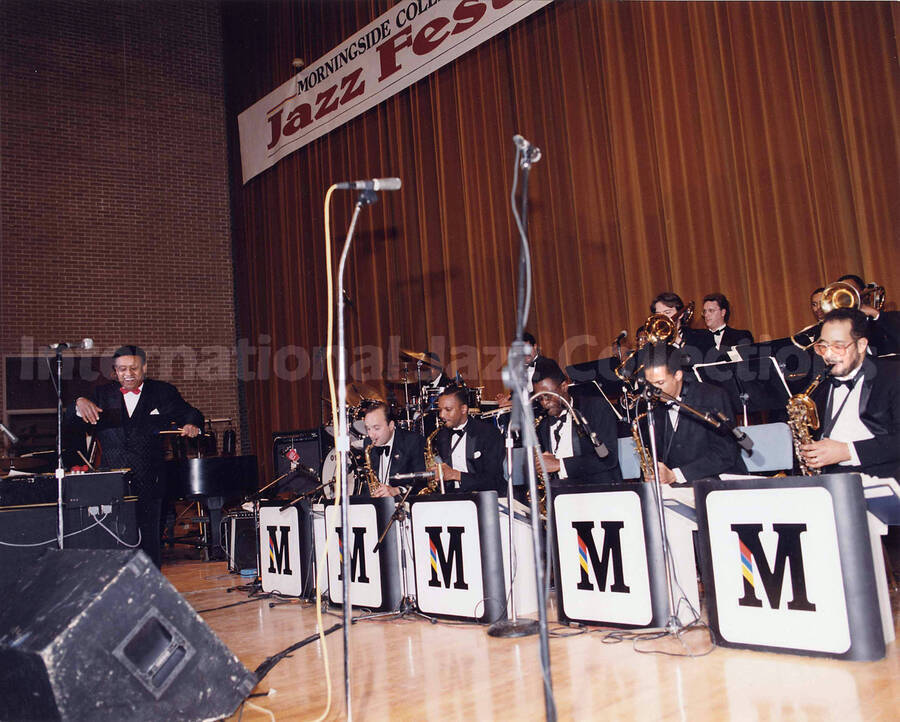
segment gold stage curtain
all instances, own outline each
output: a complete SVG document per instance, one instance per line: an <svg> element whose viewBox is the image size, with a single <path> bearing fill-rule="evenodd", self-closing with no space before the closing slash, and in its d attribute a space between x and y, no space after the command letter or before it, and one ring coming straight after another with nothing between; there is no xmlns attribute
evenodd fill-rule
<svg viewBox="0 0 900 722"><path fill-rule="evenodd" d="M251 355L245 387L249 426L257 453L267 457L271 431L317 425L321 382L301 365L325 339L324 191L334 181L399 175L404 186L363 211L348 265L347 289L355 305L347 317L353 375L376 386L381 373L396 374L396 348L434 348L490 396L500 391L499 365L513 330L518 241L509 206L515 133L521 133L544 151L531 176L529 210L535 291L530 323L546 354L568 363L600 358L621 328L631 332L647 317L649 300L660 290L675 290L687 301L720 290L733 302L732 326L751 329L758 339L779 338L811 322L807 296L812 289L850 271L887 285L889 300L900 294L898 92L898 5L894 3L643 3L560 0L241 185L235 115L291 76L290 60L297 55L310 63L394 4L385 2L223 3L232 166L237 312L241 338L286 362L284 369ZM355 195L336 194L332 220L337 249L343 241Z"/></svg>

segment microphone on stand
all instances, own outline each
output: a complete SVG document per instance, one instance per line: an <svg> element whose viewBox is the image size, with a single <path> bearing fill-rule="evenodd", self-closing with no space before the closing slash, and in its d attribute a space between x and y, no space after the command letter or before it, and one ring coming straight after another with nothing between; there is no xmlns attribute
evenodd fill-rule
<svg viewBox="0 0 900 722"><path fill-rule="evenodd" d="M512 139L518 149L526 158L530 163L534 163L540 160L541 156L541 149L533 145L522 136L518 134L515 134Z"/></svg>
<svg viewBox="0 0 900 722"><path fill-rule="evenodd" d="M627 331L623 329L616 337L613 342L613 344L619 344L626 339L628 334Z"/></svg>
<svg viewBox="0 0 900 722"><path fill-rule="evenodd" d="M93 348L94 344L93 340L90 338L85 338L77 343L61 342L47 345L49 348L55 350L76 349L89 349Z"/></svg>
<svg viewBox="0 0 900 722"><path fill-rule="evenodd" d="M413 481L430 480L434 478L437 473L434 471L420 471L416 472L390 474L389 480L393 482Z"/></svg>
<svg viewBox="0 0 900 722"><path fill-rule="evenodd" d="M605 444L598 438L596 434L589 426L584 418L578 410L573 407L574 418L581 428L583 432L587 435L591 442L598 457L602 459L608 457L609 451Z"/></svg>
<svg viewBox="0 0 900 722"><path fill-rule="evenodd" d="M378 178L369 180L365 180L336 183L335 188L345 190L367 190L378 191L382 190L387 191L400 190L402 182L400 178L392 177L394 178Z"/></svg>
<svg viewBox="0 0 900 722"><path fill-rule="evenodd" d="M318 473L313 469L300 463L300 457L295 447L291 447L281 454L290 462L291 470L292 471L298 470L308 475L318 478Z"/></svg>

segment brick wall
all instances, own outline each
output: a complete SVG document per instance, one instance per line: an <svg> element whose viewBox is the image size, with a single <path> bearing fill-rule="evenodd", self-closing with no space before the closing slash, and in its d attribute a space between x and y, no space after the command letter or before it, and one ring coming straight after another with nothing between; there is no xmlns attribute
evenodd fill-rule
<svg viewBox="0 0 900 722"><path fill-rule="evenodd" d="M139 343L150 351L149 374L176 383L186 399L210 417L238 417L232 266L220 9L214 1L140 2L129 0L4 0L0 5L0 302L0 355L31 353L44 343L93 337L98 351L108 352L121 343Z"/></svg>

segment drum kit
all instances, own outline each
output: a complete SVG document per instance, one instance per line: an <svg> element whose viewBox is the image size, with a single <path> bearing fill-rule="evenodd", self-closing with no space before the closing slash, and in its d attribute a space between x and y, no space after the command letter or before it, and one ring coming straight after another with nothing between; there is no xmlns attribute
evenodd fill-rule
<svg viewBox="0 0 900 722"><path fill-rule="evenodd" d="M429 355L424 353L400 349L400 356L404 361L399 378L385 380L386 386L398 389L402 386L402 400L391 404L392 416L401 428L426 435L436 428L439 423L438 399L446 387L441 386L436 387L425 385L442 371L440 363ZM349 487L355 489L356 479L362 479L363 453L366 435L364 419L366 412L374 403L385 402L384 395L372 386L357 382L350 382L347 386L347 414L350 439L350 470L348 476ZM334 480L337 467L337 452L332 448L323 460L320 478L327 498L333 498L333 485L328 483ZM469 413L477 414L481 408L483 387L463 387L467 389ZM336 419L328 419L324 427L325 433L335 438ZM415 374L410 374L410 362L415 363Z"/></svg>

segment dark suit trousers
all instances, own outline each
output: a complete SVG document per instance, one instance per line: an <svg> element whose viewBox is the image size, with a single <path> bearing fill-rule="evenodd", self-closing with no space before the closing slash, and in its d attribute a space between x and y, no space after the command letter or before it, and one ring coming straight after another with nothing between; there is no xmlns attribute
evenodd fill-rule
<svg viewBox="0 0 900 722"><path fill-rule="evenodd" d="M136 512L137 522L140 533L140 547L150 558L157 567L161 568L161 534L160 530L162 502L162 498L151 498L139 497L136 506Z"/></svg>

